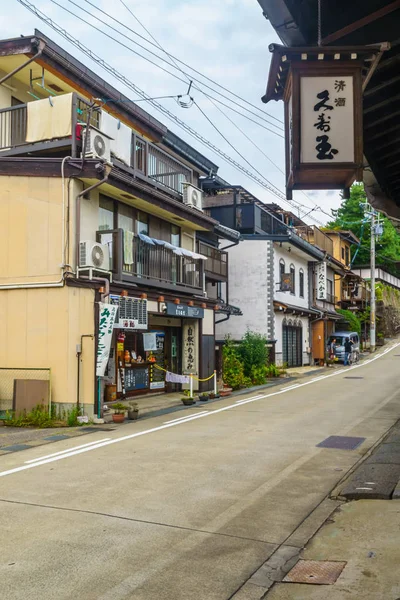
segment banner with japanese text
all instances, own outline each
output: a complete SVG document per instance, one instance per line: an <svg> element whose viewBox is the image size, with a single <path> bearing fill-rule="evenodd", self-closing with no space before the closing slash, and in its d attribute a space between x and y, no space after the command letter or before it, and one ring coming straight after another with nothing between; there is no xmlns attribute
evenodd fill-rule
<svg viewBox="0 0 400 600"><path fill-rule="evenodd" d="M104 376L109 357L113 331L113 327L115 320L118 306L104 303L99 303L99 317L98 340L96 367L96 376L100 378Z"/></svg>

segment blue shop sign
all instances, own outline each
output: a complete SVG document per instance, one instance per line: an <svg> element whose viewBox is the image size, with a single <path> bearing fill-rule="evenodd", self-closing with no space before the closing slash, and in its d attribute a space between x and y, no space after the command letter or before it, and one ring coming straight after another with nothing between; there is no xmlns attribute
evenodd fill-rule
<svg viewBox="0 0 400 600"><path fill-rule="evenodd" d="M177 304L170 302L166 302L166 314L170 316L174 316L184 318L195 318L200 319L204 318L204 309L199 307L190 306L182 304Z"/></svg>

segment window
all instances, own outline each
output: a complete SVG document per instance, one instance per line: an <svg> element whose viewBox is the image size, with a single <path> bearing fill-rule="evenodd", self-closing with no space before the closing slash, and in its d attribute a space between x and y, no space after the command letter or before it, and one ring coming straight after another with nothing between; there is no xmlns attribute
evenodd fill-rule
<svg viewBox="0 0 400 600"><path fill-rule="evenodd" d="M328 302L334 302L333 293L333 284L332 280L327 279L327 298Z"/></svg>
<svg viewBox="0 0 400 600"><path fill-rule="evenodd" d="M295 268L293 264L290 266L291 284L291 294L295 294Z"/></svg>
<svg viewBox="0 0 400 600"><path fill-rule="evenodd" d="M171 225L171 244L175 246L180 247L180 228L176 225Z"/></svg>
<svg viewBox="0 0 400 600"><path fill-rule="evenodd" d="M347 266L350 265L350 250L348 246L347 245L345 249L346 257L346 264Z"/></svg>
<svg viewBox="0 0 400 600"><path fill-rule="evenodd" d="M283 259L281 259L280 262L280 282L282 285L283 276L285 272L285 263Z"/></svg>
<svg viewBox="0 0 400 600"><path fill-rule="evenodd" d="M134 216L132 207L122 203L118 204L118 227L126 231L134 232Z"/></svg>
<svg viewBox="0 0 400 600"><path fill-rule="evenodd" d="M341 250L342 261L343 260L345 260L345 249L342 245Z"/></svg>
<svg viewBox="0 0 400 600"><path fill-rule="evenodd" d="M137 233L148 235L149 233L148 215L147 214L140 211L138 211L136 221Z"/></svg>
<svg viewBox="0 0 400 600"><path fill-rule="evenodd" d="M300 268L299 275L299 293L300 297L304 298L304 271L301 269Z"/></svg>
<svg viewBox="0 0 400 600"><path fill-rule="evenodd" d="M114 201L106 196L100 195L99 200L99 231L114 230Z"/></svg>

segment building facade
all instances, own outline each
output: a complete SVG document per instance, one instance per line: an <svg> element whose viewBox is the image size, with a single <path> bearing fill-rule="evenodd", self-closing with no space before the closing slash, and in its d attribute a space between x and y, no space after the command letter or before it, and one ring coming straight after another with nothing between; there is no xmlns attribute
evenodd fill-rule
<svg viewBox="0 0 400 600"><path fill-rule="evenodd" d="M203 212L199 179L219 168L38 31L36 35L0 42L1 59L0 112L0 339L0 365L4 368L51 368L53 401L68 408L77 405L88 414L101 414L103 399L178 389L177 384L166 382L165 371L208 377L214 370L215 318L218 294L208 295L208 290L221 288L227 281L227 254L218 248L221 238L235 244L240 237ZM98 378L99 318L104 303L118 307L113 327L110 353L104 376ZM9 408L13 399L2 392L0 383L1 408Z"/></svg>
<svg viewBox="0 0 400 600"><path fill-rule="evenodd" d="M276 364L286 364L291 367L317 363L325 360L327 338L333 330L335 321L339 318L335 310L335 278L343 274L343 267L332 257L333 249L332 241L318 228L309 228L293 214L283 210L275 204L265 206L245 189L216 180L204 187L206 192L204 204L209 215L241 233L242 239L240 246L228 249L229 257L229 303L240 305L243 316L232 322L227 321L217 325L216 336L220 343L227 334L235 340L240 340L248 329L266 336L271 349ZM323 264L324 289L318 294L318 271Z"/></svg>

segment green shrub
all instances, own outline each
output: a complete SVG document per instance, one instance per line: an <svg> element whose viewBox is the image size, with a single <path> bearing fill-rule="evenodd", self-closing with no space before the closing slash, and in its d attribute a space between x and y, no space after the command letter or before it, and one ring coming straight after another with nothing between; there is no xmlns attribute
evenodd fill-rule
<svg viewBox="0 0 400 600"><path fill-rule="evenodd" d="M267 366L265 365L259 366L253 365L251 369L250 379L254 385L261 385L265 383L266 382L267 374Z"/></svg>
<svg viewBox="0 0 400 600"><path fill-rule="evenodd" d="M265 337L260 334L248 330L240 342L238 349L238 355L242 362L245 376L251 378L255 384L252 373L253 368L263 368L266 366L268 359L268 350ZM260 371L257 371L258 378Z"/></svg>
<svg viewBox="0 0 400 600"><path fill-rule="evenodd" d="M228 386L235 390L245 386L246 381L245 379L243 363L241 361L238 356L238 350L229 336L227 336L224 344L222 353L223 355L223 380Z"/></svg>
<svg viewBox="0 0 400 600"><path fill-rule="evenodd" d="M271 364L266 367L266 376L269 378L279 377L280 373L281 375L281 370L275 364Z"/></svg>
<svg viewBox="0 0 400 600"><path fill-rule="evenodd" d="M354 331L358 333L360 336L361 332L361 322L360 320L352 311L343 309L336 309L337 313L342 315L349 325L350 329L350 331Z"/></svg>

